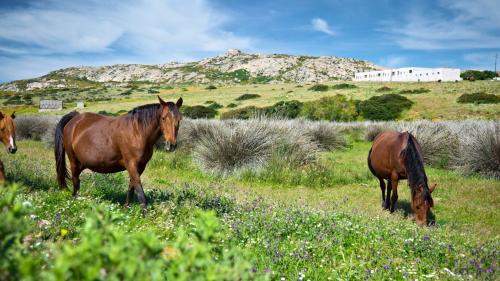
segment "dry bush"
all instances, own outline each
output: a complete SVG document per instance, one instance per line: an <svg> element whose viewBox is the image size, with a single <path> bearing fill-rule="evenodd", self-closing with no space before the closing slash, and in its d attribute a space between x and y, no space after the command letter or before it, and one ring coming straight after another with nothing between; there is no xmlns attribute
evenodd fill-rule
<svg viewBox="0 0 500 281"><path fill-rule="evenodd" d="M328 150L332 150L340 148L345 148L347 145L347 141L344 134L342 133L340 128L333 123L329 122L322 121L320 122L306 122L307 127L306 129L312 141L317 143L321 149Z"/></svg>
<svg viewBox="0 0 500 281"><path fill-rule="evenodd" d="M48 141L49 144L53 142L53 134L57 123L59 119L58 117L50 116L45 116L27 115L25 116L20 116L15 119L16 131L16 138L20 140L24 139L28 139ZM52 139L49 138L52 136Z"/></svg>
<svg viewBox="0 0 500 281"><path fill-rule="evenodd" d="M194 144L193 153L195 160L204 170L226 174L233 172L235 170L248 167L253 168L262 166L269 158L271 154L273 144L275 141L273 132L268 128L256 122L249 122L243 126L239 125L231 126L222 122L205 122L196 125L194 130L191 131L196 138L193 138Z"/></svg>
<svg viewBox="0 0 500 281"><path fill-rule="evenodd" d="M497 121L467 121L463 122L450 122L449 127L458 135L460 140L459 153L456 163L457 168L466 173L477 172L487 176L492 176L496 178L500 178L500 123Z"/></svg>

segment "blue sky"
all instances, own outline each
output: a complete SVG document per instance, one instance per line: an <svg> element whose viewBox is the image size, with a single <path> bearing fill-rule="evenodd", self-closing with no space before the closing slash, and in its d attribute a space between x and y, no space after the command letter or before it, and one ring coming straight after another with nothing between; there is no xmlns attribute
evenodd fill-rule
<svg viewBox="0 0 500 281"><path fill-rule="evenodd" d="M212 56L223 52L230 47L253 53L279 53L309 55L331 55L366 59L385 67L419 66L424 67L456 67L464 69L493 69L495 53L500 52L500 1L496 0L378 1L333 1L280 0L276 1L196 0L102 0L74 1L60 0L0 0L0 81L29 78L45 74L52 70L71 66L88 65L92 66L122 63L163 63L171 61L190 61Z"/></svg>

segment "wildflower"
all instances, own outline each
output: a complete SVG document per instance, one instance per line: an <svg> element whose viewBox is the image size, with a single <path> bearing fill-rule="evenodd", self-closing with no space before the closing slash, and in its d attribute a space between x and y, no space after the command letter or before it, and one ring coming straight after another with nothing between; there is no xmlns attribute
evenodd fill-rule
<svg viewBox="0 0 500 281"><path fill-rule="evenodd" d="M163 258L168 259L166 260L173 259L177 254L176 250L168 245L164 248L164 249L162 254Z"/></svg>

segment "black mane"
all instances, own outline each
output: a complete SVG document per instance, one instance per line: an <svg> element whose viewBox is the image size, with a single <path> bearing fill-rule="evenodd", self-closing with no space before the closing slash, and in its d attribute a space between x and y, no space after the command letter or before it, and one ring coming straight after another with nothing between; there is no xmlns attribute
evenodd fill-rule
<svg viewBox="0 0 500 281"><path fill-rule="evenodd" d="M412 191L412 196L414 196L418 186L423 186L422 199L431 202L432 198L428 185L428 180L424 168L423 159L422 157L416 148L415 144L415 140L414 136L408 133L409 134L407 147L404 151L404 155L406 167L406 172L409 184Z"/></svg>
<svg viewBox="0 0 500 281"><path fill-rule="evenodd" d="M138 122L140 126L144 128L148 126L154 122L158 122L159 121L161 105L158 103L154 103L156 104L150 104L139 106L129 111L127 115L127 118L133 119L137 119Z"/></svg>

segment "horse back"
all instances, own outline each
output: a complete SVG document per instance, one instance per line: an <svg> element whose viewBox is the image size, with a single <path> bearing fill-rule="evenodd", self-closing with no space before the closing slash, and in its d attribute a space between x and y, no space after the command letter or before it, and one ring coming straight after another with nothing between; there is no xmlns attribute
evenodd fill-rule
<svg viewBox="0 0 500 281"><path fill-rule="evenodd" d="M369 157L369 161L370 169L374 175L380 178L389 179L392 177L396 176L401 179L406 178L404 159L403 151L405 151L410 134L406 132L401 133L394 131L387 131L379 134L374 140Z"/></svg>
<svg viewBox="0 0 500 281"><path fill-rule="evenodd" d="M67 153L70 160L79 162L82 166L98 172L114 172L124 170L123 160L120 149L120 143L127 141L120 137L121 131L125 129L118 118L104 116L99 114L91 113L83 113L74 117L64 128L64 145Z"/></svg>

